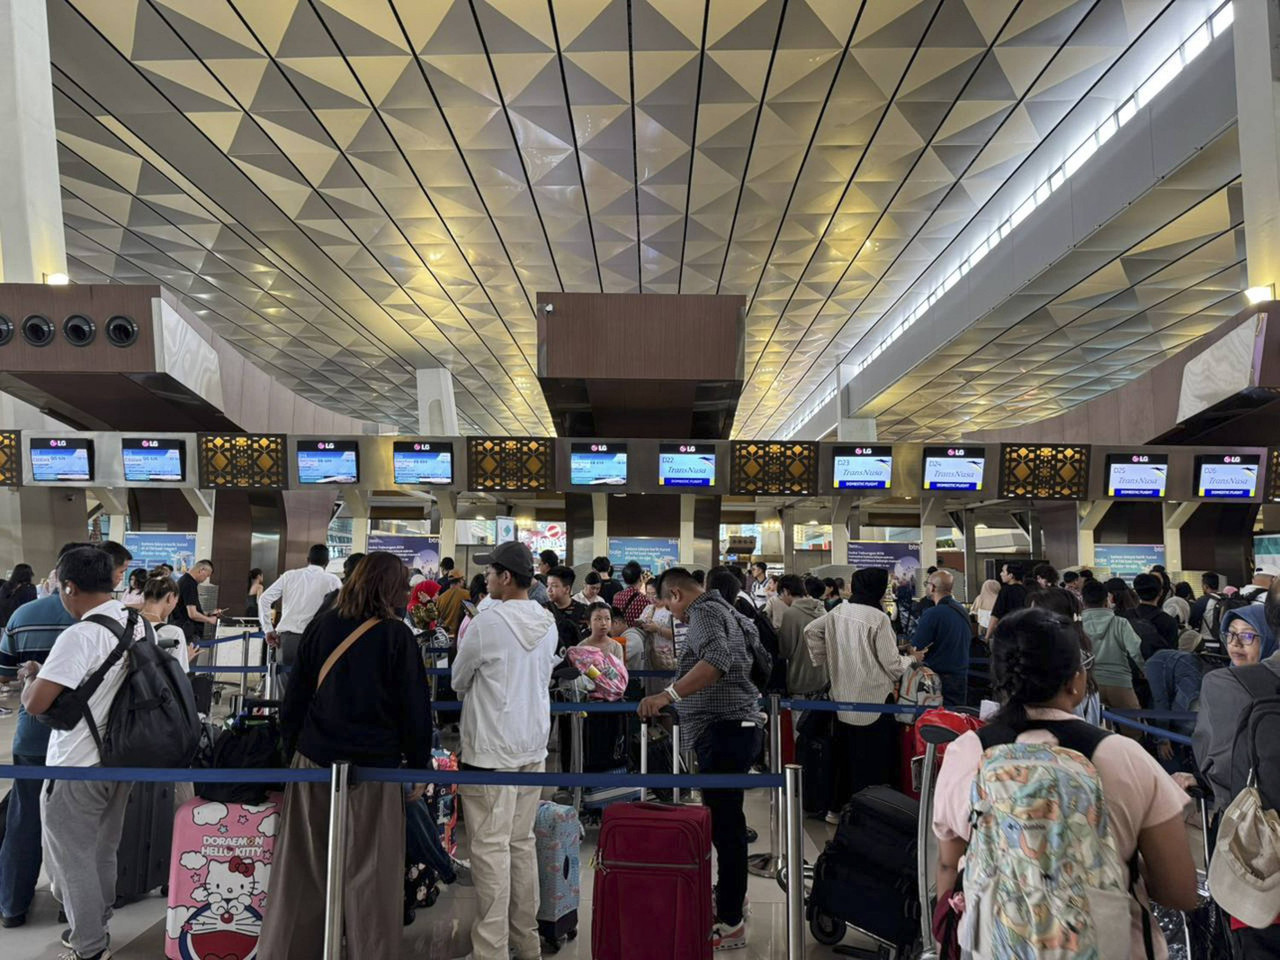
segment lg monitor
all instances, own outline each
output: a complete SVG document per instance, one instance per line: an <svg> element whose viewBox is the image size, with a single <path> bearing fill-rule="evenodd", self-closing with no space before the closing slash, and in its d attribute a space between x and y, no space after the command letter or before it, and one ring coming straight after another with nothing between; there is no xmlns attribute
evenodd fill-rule
<svg viewBox="0 0 1280 960"><path fill-rule="evenodd" d="M125 437L121 440L124 478L127 483L179 482L185 481L185 443L182 439L170 438Z"/></svg>
<svg viewBox="0 0 1280 960"><path fill-rule="evenodd" d="M449 485L453 483L452 444L448 442L404 441L393 441L393 467L394 483L408 485L430 484L435 485Z"/></svg>
<svg viewBox="0 0 1280 960"><path fill-rule="evenodd" d="M570 481L572 485L625 485L628 478L626 443L574 442L570 448Z"/></svg>
<svg viewBox="0 0 1280 960"><path fill-rule="evenodd" d="M985 465L985 449L980 446L965 448L961 447L925 446L923 453L923 489L927 491L982 491Z"/></svg>
<svg viewBox="0 0 1280 960"><path fill-rule="evenodd" d="M833 448L833 484L835 489L871 489L888 490L891 485L892 463L892 447L887 445L879 446L857 446L844 445Z"/></svg>
<svg viewBox="0 0 1280 960"><path fill-rule="evenodd" d="M711 443L661 443L659 447L659 486L714 487L717 466L715 445Z"/></svg>
<svg viewBox="0 0 1280 960"><path fill-rule="evenodd" d="M94 480L94 452L92 440L83 438L43 438L33 437L30 441L30 456L33 482L88 482Z"/></svg>
<svg viewBox="0 0 1280 960"><path fill-rule="evenodd" d="M1259 454L1208 454L1195 456L1197 496L1203 498L1251 499L1256 495L1260 461Z"/></svg>
<svg viewBox="0 0 1280 960"><path fill-rule="evenodd" d="M359 481L358 442L354 440L306 440L297 442L297 464L298 480L300 484L353 484Z"/></svg>
<svg viewBox="0 0 1280 960"><path fill-rule="evenodd" d="M1166 492L1168 469L1168 454L1124 453L1107 455L1107 498L1133 498L1162 499Z"/></svg>

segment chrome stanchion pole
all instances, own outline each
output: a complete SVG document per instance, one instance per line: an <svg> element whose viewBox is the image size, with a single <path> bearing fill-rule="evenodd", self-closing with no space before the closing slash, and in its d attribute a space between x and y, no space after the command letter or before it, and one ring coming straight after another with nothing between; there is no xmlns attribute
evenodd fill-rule
<svg viewBox="0 0 1280 960"><path fill-rule="evenodd" d="M267 671L265 676L263 697L267 700L276 700L278 696L278 670L277 653L275 649L267 646L266 650L267 666Z"/></svg>
<svg viewBox="0 0 1280 960"><path fill-rule="evenodd" d="M766 853L753 854L748 859L748 871L753 875L772 878L776 877L782 862L780 858L780 826L783 798L781 790L772 790L770 794L769 848ZM780 697L776 693L769 696L769 773L774 774L782 773L782 754L780 714Z"/></svg>
<svg viewBox="0 0 1280 960"><path fill-rule="evenodd" d="M242 635L242 648L241 665L242 669L241 674L239 695L241 704L247 696L248 688L248 676L250 637L249 631L245 630ZM216 628L215 630L215 640L216 638Z"/></svg>
<svg viewBox="0 0 1280 960"><path fill-rule="evenodd" d="M803 813L801 797L802 771L800 765L790 764L785 767L785 818L786 834L784 855L787 865L803 864ZM791 868L786 871L787 960L805 960L805 927L804 870Z"/></svg>
<svg viewBox="0 0 1280 960"><path fill-rule="evenodd" d="M921 938L922 950L919 960L937 960L938 952L932 933L932 902L928 880L928 844L931 821L934 772L938 746L932 742L927 742L921 779L922 793L917 828L917 874L920 885L921 913Z"/></svg>
<svg viewBox="0 0 1280 960"><path fill-rule="evenodd" d="M578 774L582 773L584 768L583 715L576 710L570 714L571 736L571 769L573 773ZM581 811L583 788L579 784L572 789L573 806L576 811Z"/></svg>
<svg viewBox="0 0 1280 960"><path fill-rule="evenodd" d="M342 960L343 908L345 873L345 852L350 764L343 762L333 764L331 775L331 785L325 915L324 960Z"/></svg>

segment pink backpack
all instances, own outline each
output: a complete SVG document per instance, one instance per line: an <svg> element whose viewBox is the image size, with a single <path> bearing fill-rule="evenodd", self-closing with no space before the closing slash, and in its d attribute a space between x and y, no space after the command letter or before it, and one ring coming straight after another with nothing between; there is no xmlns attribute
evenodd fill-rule
<svg viewBox="0 0 1280 960"><path fill-rule="evenodd" d="M585 677L593 666L599 675L591 679L596 688L589 695L589 699L597 700L616 701L623 699L629 680L626 666L613 656L591 646L579 645L568 649L567 656L570 661Z"/></svg>

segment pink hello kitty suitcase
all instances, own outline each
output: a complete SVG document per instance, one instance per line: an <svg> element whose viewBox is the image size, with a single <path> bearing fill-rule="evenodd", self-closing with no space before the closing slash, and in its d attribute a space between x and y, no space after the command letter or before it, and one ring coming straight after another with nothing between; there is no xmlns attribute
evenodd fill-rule
<svg viewBox="0 0 1280 960"><path fill-rule="evenodd" d="M254 960L266 904L273 849L280 822L281 794L272 793L264 803L249 805L208 801L198 797L182 805L175 814L166 923L166 956L172 960Z"/></svg>

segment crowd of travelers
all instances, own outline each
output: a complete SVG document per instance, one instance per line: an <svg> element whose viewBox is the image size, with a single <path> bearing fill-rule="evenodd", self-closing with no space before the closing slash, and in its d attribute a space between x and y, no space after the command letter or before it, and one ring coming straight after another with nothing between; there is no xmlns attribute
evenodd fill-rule
<svg viewBox="0 0 1280 960"><path fill-rule="evenodd" d="M286 674L278 721L291 767L314 770L343 760L364 767L428 769L439 738L421 644L443 635L449 644L449 685L462 706L457 729L461 770L506 774L543 772L548 764L553 698L635 699L638 717L657 722L674 706L683 745L701 773L745 774L766 764L764 693L842 705L797 713L783 730L806 772L805 811L837 825L849 800L866 788L904 783L899 717L852 706L899 703L962 709L990 701L984 730L963 734L945 754L930 817L939 842L938 900L949 902L964 855L997 871L972 806L996 746L1075 751L1087 757L1107 804L1111 841L1129 876L1134 957L1152 934L1137 903L1191 910L1198 900L1184 817L1189 791L1204 790L1220 816L1240 794L1254 762L1239 749L1239 718L1259 697L1280 695L1280 577L1264 565L1242 590L1206 573L1197 592L1158 566L1127 581L1009 561L962 604L951 571L929 568L919 586L879 568L858 569L848 581L770 572L766 564L667 570L654 577L634 560L617 570L603 557L580 579L556 554L509 542L479 558L486 571L468 583L449 557L430 579L387 552L351 555L335 577L323 544L268 586L254 570L246 598ZM130 671L116 648L154 642L186 670L197 660L202 627L223 613L203 608L198 589L214 568L202 560L175 580L172 569L133 570L125 547L105 542L66 544L50 577L37 588L30 566L20 565L0 591L0 681L21 683L14 764L92 767L104 762L100 733ZM19 780L9 793L0 859L0 919L7 928L24 923L43 864L66 918L65 960L107 960L116 857L130 784L91 780ZM444 857L445 868L468 867L476 898L471 955L482 960L540 957L534 824L541 788L465 783L459 790L470 851L469 865ZM407 810L427 788L363 781L351 788L344 928L364 958L398 957ZM286 786L259 956L265 959L317 957L323 940L329 787L296 781ZM718 874L711 939L716 951L747 944L748 827L742 790L705 789ZM1277 956L1277 927L1232 925L1239 956ZM1180 717L1109 736L1099 726L1102 712L1147 709ZM90 722L51 724L75 696ZM1162 729L1193 735L1193 749L1160 737ZM626 723L601 715L609 735L625 740ZM587 762L606 770L617 755Z"/></svg>

